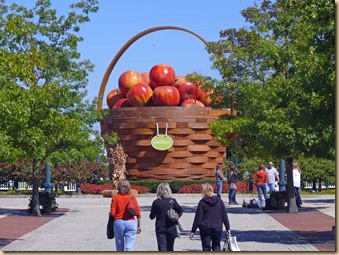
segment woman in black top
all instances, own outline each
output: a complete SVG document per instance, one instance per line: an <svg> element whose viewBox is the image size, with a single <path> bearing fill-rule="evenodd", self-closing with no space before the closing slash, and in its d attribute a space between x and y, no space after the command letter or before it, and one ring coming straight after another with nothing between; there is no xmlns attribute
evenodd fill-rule
<svg viewBox="0 0 339 255"><path fill-rule="evenodd" d="M199 227L203 251L221 251L221 247L220 245L223 227L224 224L227 233L230 233L230 226L227 213L226 208L223 201L219 197L214 195L212 184L206 183L201 185L202 192L203 198L199 202L195 215L194 221L192 227L190 238L192 241L195 232Z"/></svg>
<svg viewBox="0 0 339 255"><path fill-rule="evenodd" d="M150 214L149 216L152 221L155 217L156 219L155 223L156 235L158 246L158 251L174 251L174 242L177 235L177 226L178 222L171 221L167 216L167 211L170 206L170 203L172 203L172 207L179 215L180 218L183 212L181 207L175 199L171 198L172 192L170 187L168 183L161 183L157 189L157 199L153 201Z"/></svg>

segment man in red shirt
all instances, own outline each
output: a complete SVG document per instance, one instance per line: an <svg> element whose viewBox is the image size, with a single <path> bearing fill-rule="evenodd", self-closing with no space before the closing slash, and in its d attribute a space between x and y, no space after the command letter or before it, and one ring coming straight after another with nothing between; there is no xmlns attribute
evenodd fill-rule
<svg viewBox="0 0 339 255"><path fill-rule="evenodd" d="M263 205L262 197L262 193L264 194L265 202L267 199L266 182L267 182L268 176L267 172L265 170L265 166L260 164L259 169L253 176L252 179L253 179L253 183L256 185L258 192L258 196L260 204L261 205Z"/></svg>

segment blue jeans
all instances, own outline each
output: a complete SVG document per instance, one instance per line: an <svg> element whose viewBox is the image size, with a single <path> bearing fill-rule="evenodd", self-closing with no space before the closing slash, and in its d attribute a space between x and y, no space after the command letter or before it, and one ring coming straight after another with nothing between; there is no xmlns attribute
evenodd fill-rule
<svg viewBox="0 0 339 255"><path fill-rule="evenodd" d="M174 251L174 243L175 239L177 236L177 232L176 225L174 225L172 226L167 228L165 227L157 227L156 230L156 235L158 246L158 250L161 251Z"/></svg>
<svg viewBox="0 0 339 255"><path fill-rule="evenodd" d="M302 202L299 190L301 189L298 187L294 187L294 190L296 201L297 206L300 207L301 204L302 206Z"/></svg>
<svg viewBox="0 0 339 255"><path fill-rule="evenodd" d="M205 229L199 228L203 251L221 251L221 247L220 245L222 234L222 228L220 229L213 229L215 228ZM212 242L212 246L211 244Z"/></svg>
<svg viewBox="0 0 339 255"><path fill-rule="evenodd" d="M266 183L266 191L271 193L271 192L275 191L275 183Z"/></svg>
<svg viewBox="0 0 339 255"><path fill-rule="evenodd" d="M223 182L221 181L216 181L217 189L217 196L221 198L222 190Z"/></svg>
<svg viewBox="0 0 339 255"><path fill-rule="evenodd" d="M230 189L229 192L229 203L235 203L236 201L236 190L234 189Z"/></svg>
<svg viewBox="0 0 339 255"><path fill-rule="evenodd" d="M134 251L134 246L136 238L136 235L137 225L135 220L128 220L116 219L114 222L114 231L116 247L116 251Z"/></svg>
<svg viewBox="0 0 339 255"><path fill-rule="evenodd" d="M258 197L261 204L262 202L262 193L264 194L265 202L267 199L266 185L264 184L256 184L256 185L258 192Z"/></svg>

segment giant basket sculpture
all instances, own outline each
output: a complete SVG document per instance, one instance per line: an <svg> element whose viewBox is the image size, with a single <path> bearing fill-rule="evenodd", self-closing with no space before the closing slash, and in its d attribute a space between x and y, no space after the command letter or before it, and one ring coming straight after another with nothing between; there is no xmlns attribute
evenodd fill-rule
<svg viewBox="0 0 339 255"><path fill-rule="evenodd" d="M164 180L187 179L210 179L214 177L216 163L222 163L226 154L226 148L216 141L213 137L209 128L209 123L216 120L220 115L230 115L234 113L230 109L218 110L214 110L210 107L170 107L137 107L115 108L111 109L101 122L101 130L102 134L117 132L125 152L128 156L126 166L128 172L127 179L151 179ZM196 34L186 29L170 26L164 26L148 29L138 34L129 40L114 57L107 70L102 81L98 97L102 99L109 76L118 60L127 48L134 42L141 37L149 33L160 30L169 29L180 30L194 35L206 44L206 41ZM158 135L159 133L169 135L173 140L173 146L165 150L157 150L150 144L153 137ZM102 110L102 100L98 104L98 109Z"/></svg>

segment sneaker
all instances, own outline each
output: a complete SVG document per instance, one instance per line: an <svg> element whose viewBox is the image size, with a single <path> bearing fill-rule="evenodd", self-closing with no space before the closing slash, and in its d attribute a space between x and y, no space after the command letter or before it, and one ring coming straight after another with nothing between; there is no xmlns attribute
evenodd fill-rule
<svg viewBox="0 0 339 255"><path fill-rule="evenodd" d="M234 203L233 202L229 202L229 205L234 205Z"/></svg>
<svg viewBox="0 0 339 255"><path fill-rule="evenodd" d="M238 202L234 202L235 205L238 205Z"/></svg>

